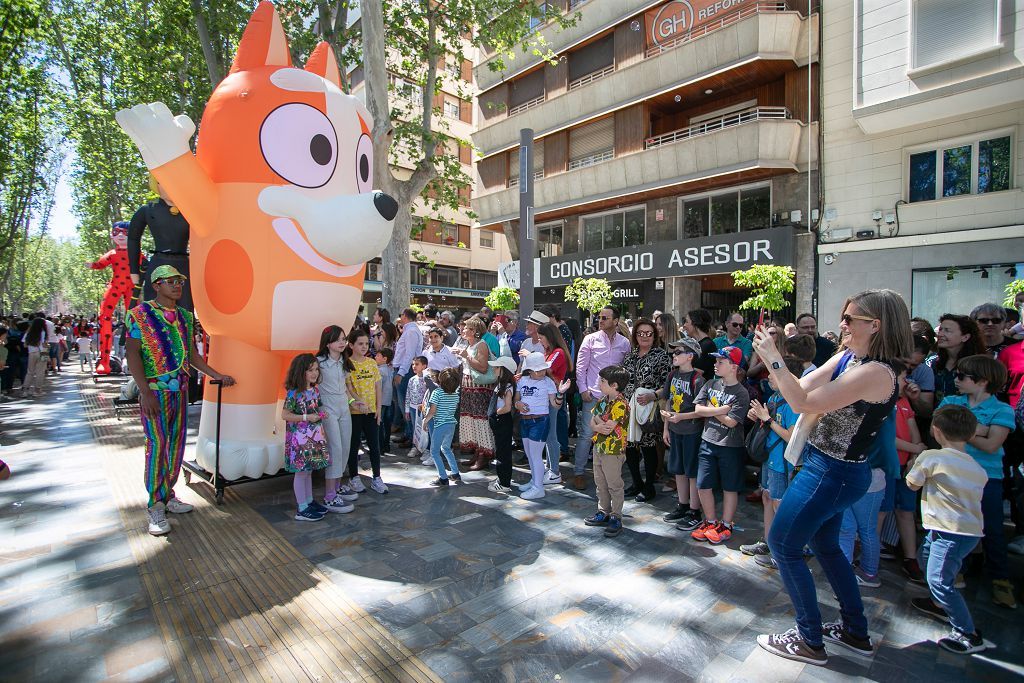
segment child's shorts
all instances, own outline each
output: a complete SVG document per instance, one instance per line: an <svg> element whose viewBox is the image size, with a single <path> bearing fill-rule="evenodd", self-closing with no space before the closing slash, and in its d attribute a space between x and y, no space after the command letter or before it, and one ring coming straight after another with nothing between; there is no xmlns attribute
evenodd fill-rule
<svg viewBox="0 0 1024 683"><path fill-rule="evenodd" d="M765 464L762 468L762 487L767 490L771 499L777 501L782 499L785 492L787 490L790 478L788 473L778 472L772 469Z"/></svg>
<svg viewBox="0 0 1024 683"><path fill-rule="evenodd" d="M540 417L528 418L523 417L520 421L520 434L522 439L527 439L533 441L547 441L549 417L545 415Z"/></svg>
<svg viewBox="0 0 1024 683"><path fill-rule="evenodd" d="M696 478L698 473L698 453L701 443L701 435L699 431L692 434L679 434L669 431L670 449L666 457L666 470L667 474L685 476L691 478Z"/></svg>
<svg viewBox="0 0 1024 683"><path fill-rule="evenodd" d="M913 512L917 509L917 494L909 489L902 477L887 479L886 484L885 495L880 510L882 512L887 512L895 510Z"/></svg>
<svg viewBox="0 0 1024 683"><path fill-rule="evenodd" d="M699 462L698 466L697 483L698 488L704 490L721 488L721 490L729 492L738 492L742 489L745 454L745 447L731 447L721 446L702 441L698 456Z"/></svg>

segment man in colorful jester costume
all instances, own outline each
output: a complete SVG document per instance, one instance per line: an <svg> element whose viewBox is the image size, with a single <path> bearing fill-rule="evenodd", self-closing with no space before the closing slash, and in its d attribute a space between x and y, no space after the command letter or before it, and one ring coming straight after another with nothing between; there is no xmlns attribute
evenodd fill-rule
<svg viewBox="0 0 1024 683"><path fill-rule="evenodd" d="M140 390L141 418L146 438L145 484L149 495L148 507L149 533L153 535L167 534L171 529L164 513L184 513L192 511L192 506L176 498L173 489L179 473L186 439L189 371L192 366L229 387L235 383L232 377L218 373L205 362L194 346L194 320L192 314L178 304L187 278L172 266L164 264L153 269L150 279L156 298L141 303L130 311L127 318L126 356L130 370Z"/></svg>
<svg viewBox="0 0 1024 683"><path fill-rule="evenodd" d="M129 223L122 221L114 222L111 232L111 238L115 248L104 254L94 262L88 264L91 269L100 270L110 267L113 272L101 304L99 320L100 324L99 335L99 357L95 366L95 375L110 375L110 356L113 338L112 322L114 312L119 302L123 300L125 311L130 310L134 286L130 274L130 268L127 247ZM144 265L146 259L141 256Z"/></svg>

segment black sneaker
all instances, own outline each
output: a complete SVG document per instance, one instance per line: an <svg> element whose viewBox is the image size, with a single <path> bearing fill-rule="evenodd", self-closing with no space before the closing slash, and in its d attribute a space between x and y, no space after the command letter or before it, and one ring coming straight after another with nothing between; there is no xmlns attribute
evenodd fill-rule
<svg viewBox="0 0 1024 683"><path fill-rule="evenodd" d="M623 491L624 498L632 498L638 495L642 490L641 488L634 485L630 486Z"/></svg>
<svg viewBox="0 0 1024 683"><path fill-rule="evenodd" d="M430 482L430 485L436 487L445 487L449 486L449 479L443 479L439 477Z"/></svg>
<svg viewBox="0 0 1024 683"><path fill-rule="evenodd" d="M934 603L930 597L928 598L915 598L911 599L911 606L919 611L940 621L944 622L948 622L948 617L945 611L939 606Z"/></svg>
<svg viewBox="0 0 1024 683"><path fill-rule="evenodd" d="M853 635L847 630L841 622L822 623L823 637L825 640L842 647L856 654L871 657L874 653L874 649L870 637L860 638Z"/></svg>
<svg viewBox="0 0 1024 683"><path fill-rule="evenodd" d="M652 487L652 489L640 492L639 494L635 496L634 501L641 503L653 501L656 496L656 492Z"/></svg>
<svg viewBox="0 0 1024 683"><path fill-rule="evenodd" d="M983 651L989 648L990 644L985 641L982 637L980 631L969 635L961 632L954 628L950 633L937 641L939 646L948 651L959 654L970 654Z"/></svg>
<svg viewBox="0 0 1024 683"><path fill-rule="evenodd" d="M691 531L697 527L703 520L702 516L700 512L691 508L687 510L686 514L676 525L676 529L683 531Z"/></svg>
<svg viewBox="0 0 1024 683"><path fill-rule="evenodd" d="M663 521L674 524L679 522L685 518L690 508L681 504L677 504L676 508L662 517Z"/></svg>
<svg viewBox="0 0 1024 683"><path fill-rule="evenodd" d="M453 472L451 473L450 474L450 479L455 482L457 483L461 483L462 481L461 474L457 472Z"/></svg>
<svg viewBox="0 0 1024 683"><path fill-rule="evenodd" d="M622 532L622 523L620 518L614 515L610 515L604 530L604 535L607 537L616 537Z"/></svg>
<svg viewBox="0 0 1024 683"><path fill-rule="evenodd" d="M600 510L592 516L584 519L584 523L588 526L606 526L609 522L609 515Z"/></svg>
<svg viewBox="0 0 1024 683"><path fill-rule="evenodd" d="M886 544L882 544L879 556L881 560L895 560L899 557L897 548L894 546Z"/></svg>
<svg viewBox="0 0 1024 683"><path fill-rule="evenodd" d="M924 575L918 564L916 559L911 558L903 560L903 572L909 579L912 582L919 585L926 585L926 580Z"/></svg>
<svg viewBox="0 0 1024 683"><path fill-rule="evenodd" d="M771 653L784 658L819 666L825 666L828 661L828 655L824 648L813 648L805 642L796 629L791 629L782 634L762 634L757 637L757 642L759 646Z"/></svg>

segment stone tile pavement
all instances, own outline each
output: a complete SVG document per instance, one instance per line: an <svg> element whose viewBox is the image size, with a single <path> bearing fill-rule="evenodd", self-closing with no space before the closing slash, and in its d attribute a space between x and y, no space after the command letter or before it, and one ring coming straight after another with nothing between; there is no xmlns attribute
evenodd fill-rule
<svg viewBox="0 0 1024 683"><path fill-rule="evenodd" d="M755 646L756 634L791 627L793 615L776 573L760 569L735 548L758 537L760 509L741 502L740 532L725 548L692 543L659 518L672 505L666 494L650 505L627 503L625 533L608 540L579 521L594 508L591 491L580 493L552 486L545 500L533 502L496 496L485 489L489 476L470 472L464 485L437 490L428 487L433 471L401 456L385 456L384 477L391 487L389 495L362 494L353 515L334 515L319 524L294 523L290 481L282 478L232 487L224 508L209 507L211 528L220 516L257 514L309 568L310 576L322 576L378 626L380 639L393 640L445 681L921 680L1024 680L1024 611L1004 611L990 604L986 580L969 576L967 593L977 622L998 649L967 658L940 651L932 641L944 627L911 610L908 599L926 592L905 583L894 564L884 564L882 588L864 591L872 632L880 648L871 660L834 653L827 668L805 666L771 657ZM116 504L118 484L101 464L73 377L59 378L43 402L0 403L0 447L16 475L0 485L0 680L175 680L212 677L224 659L180 668L181 650L164 630L163 602L151 598L145 557L138 554ZM309 667L297 670L296 660L279 661L268 679L355 680L352 675ZM199 580L180 541L192 537L181 534L176 554L177 581ZM836 616L836 602L823 580L818 592L826 619ZM209 501L209 488L197 483L182 492L190 502ZM293 617L296 628L312 628L300 614ZM188 521L201 534L202 516ZM216 623L224 611L203 617ZM195 538L215 543L213 533Z"/></svg>

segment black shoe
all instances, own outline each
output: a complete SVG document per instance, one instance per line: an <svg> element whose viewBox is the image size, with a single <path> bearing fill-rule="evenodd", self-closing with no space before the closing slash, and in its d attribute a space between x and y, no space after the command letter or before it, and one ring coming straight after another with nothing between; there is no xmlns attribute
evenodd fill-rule
<svg viewBox="0 0 1024 683"><path fill-rule="evenodd" d="M912 607L925 614L943 622L948 622L948 617L945 611L933 602L934 601L930 598L912 598L911 603Z"/></svg>
<svg viewBox="0 0 1024 683"><path fill-rule="evenodd" d="M629 487L624 490L623 494L625 498L631 498L636 496L643 490L639 487L634 485Z"/></svg>
<svg viewBox="0 0 1024 683"><path fill-rule="evenodd" d="M823 639L846 649L855 654L869 657L875 652L870 637L860 638L853 635L847 630L841 622L824 623L822 627Z"/></svg>
<svg viewBox="0 0 1024 683"><path fill-rule="evenodd" d="M451 480L457 483L461 483L462 481L461 475L457 472L454 472L450 474L450 480Z"/></svg>
<svg viewBox="0 0 1024 683"><path fill-rule="evenodd" d="M897 547L885 544L882 544L879 557L883 560L895 560L899 558Z"/></svg>
<svg viewBox="0 0 1024 683"><path fill-rule="evenodd" d="M430 484L431 486L440 487L445 487L449 486L449 479L435 478Z"/></svg>
<svg viewBox="0 0 1024 683"><path fill-rule="evenodd" d="M909 579L912 582L919 585L926 585L926 580L924 575L918 564L917 559L905 559L903 562L903 572Z"/></svg>
<svg viewBox="0 0 1024 683"><path fill-rule="evenodd" d="M703 521L702 514L698 511L691 508L687 510L686 514L676 525L676 529L682 531L692 531Z"/></svg>
<svg viewBox="0 0 1024 683"><path fill-rule="evenodd" d="M584 519L585 526L606 526L611 516L600 510L593 515Z"/></svg>
<svg viewBox="0 0 1024 683"><path fill-rule="evenodd" d="M959 654L970 654L988 649L991 644L984 642L980 630L973 634L965 634L953 628L950 633L937 641L937 644L944 649Z"/></svg>
<svg viewBox="0 0 1024 683"><path fill-rule="evenodd" d="M656 492L653 488L651 489L640 493L635 497L635 501L641 503L653 501L656 496Z"/></svg>
<svg viewBox="0 0 1024 683"><path fill-rule="evenodd" d="M604 530L604 536L609 537L616 537L622 532L622 523L620 518L614 515L610 515Z"/></svg>
<svg viewBox="0 0 1024 683"><path fill-rule="evenodd" d="M676 508L662 517L663 521L674 524L679 522L685 518L689 510L689 507L682 504L677 504Z"/></svg>

